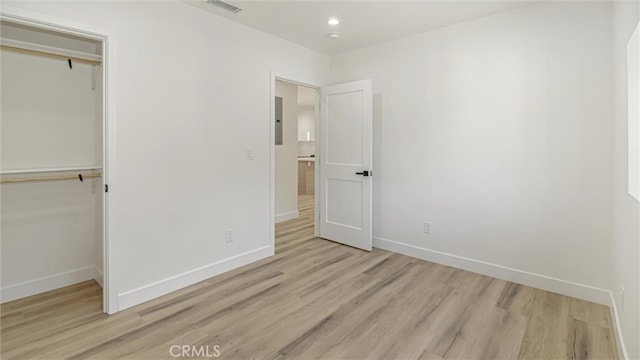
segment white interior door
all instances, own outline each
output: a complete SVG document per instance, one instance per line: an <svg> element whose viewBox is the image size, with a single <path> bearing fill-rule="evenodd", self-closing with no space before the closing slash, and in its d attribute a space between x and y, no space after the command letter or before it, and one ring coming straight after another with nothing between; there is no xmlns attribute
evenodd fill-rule
<svg viewBox="0 0 640 360"><path fill-rule="evenodd" d="M371 178L372 152L372 83L370 79L320 88L320 135L321 149L319 171L319 233L320 237L369 251L372 249L372 182Z"/></svg>

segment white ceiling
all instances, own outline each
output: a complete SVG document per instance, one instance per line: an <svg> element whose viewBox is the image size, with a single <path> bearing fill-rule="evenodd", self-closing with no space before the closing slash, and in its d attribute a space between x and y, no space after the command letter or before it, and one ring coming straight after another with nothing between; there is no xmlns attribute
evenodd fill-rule
<svg viewBox="0 0 640 360"><path fill-rule="evenodd" d="M226 2L244 9L236 14L221 10L209 4L204 0L187 0L188 3L237 22L329 55L354 49L488 15L529 5L536 1L504 0L499 1L459 0L446 0L440 1L422 0L406 1L398 0L374 1L370 0L342 1L327 0L321 1L294 0L286 1L271 1L267 0L255 1L230 0ZM340 19L340 24L332 27L326 23L331 16ZM340 33L340 39L329 39L328 34L335 31Z"/></svg>

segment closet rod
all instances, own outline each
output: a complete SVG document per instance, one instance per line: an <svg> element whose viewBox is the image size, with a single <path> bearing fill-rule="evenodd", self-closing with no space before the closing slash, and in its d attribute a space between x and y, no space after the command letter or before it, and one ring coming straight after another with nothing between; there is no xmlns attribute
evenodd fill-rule
<svg viewBox="0 0 640 360"><path fill-rule="evenodd" d="M6 178L0 179L0 183L17 183L32 182L47 181L70 180L80 180L80 174L78 175L56 176L40 177L11 178ZM101 172L89 174L81 175L82 179L98 178L102 176Z"/></svg>
<svg viewBox="0 0 640 360"><path fill-rule="evenodd" d="M0 170L0 176L5 175L21 175L37 173L67 172L81 173L82 172L90 171L94 173L102 171L102 167L92 166L78 166L74 167L67 167L45 168L23 169L16 169Z"/></svg>
<svg viewBox="0 0 640 360"><path fill-rule="evenodd" d="M101 64L101 61L93 60L70 55L59 54L40 50L30 49L20 47L1 44L0 49L29 54L46 56L49 57L67 60L70 59L77 62L84 63L92 65L97 65Z"/></svg>

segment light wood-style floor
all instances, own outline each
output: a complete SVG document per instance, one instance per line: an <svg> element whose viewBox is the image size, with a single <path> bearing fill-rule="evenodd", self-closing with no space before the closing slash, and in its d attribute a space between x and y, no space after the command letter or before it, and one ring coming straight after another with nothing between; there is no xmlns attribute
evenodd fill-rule
<svg viewBox="0 0 640 360"><path fill-rule="evenodd" d="M301 218L277 225L276 256L224 274L111 316L101 314L101 288L92 281L1 305L1 359L171 358L171 345L193 345L213 356L219 350L221 359L526 359L615 359L617 355L608 308L603 306L376 249L369 253L313 237L313 198L301 198Z"/></svg>

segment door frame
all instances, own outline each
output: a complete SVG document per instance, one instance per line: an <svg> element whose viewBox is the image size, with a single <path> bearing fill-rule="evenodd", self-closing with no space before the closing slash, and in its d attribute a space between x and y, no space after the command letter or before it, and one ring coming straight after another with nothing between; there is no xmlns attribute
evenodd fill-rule
<svg viewBox="0 0 640 360"><path fill-rule="evenodd" d="M270 73L270 82L269 101L270 117L268 134L269 148L269 223L269 245L271 248L271 255L275 255L275 123L275 108L274 104L276 81L282 81L291 84L316 89L315 108L315 116L316 120L314 124L316 132L319 135L319 123L318 119L319 113L319 92L322 85L312 81L296 80L302 77L272 70ZM318 192L314 190L314 205L315 209L314 222L314 235L319 236L318 219L319 215L318 200ZM315 188L318 189L318 183L319 175L318 158L321 148L320 142L316 141L315 145L316 161L314 161L315 171Z"/></svg>
<svg viewBox="0 0 640 360"><path fill-rule="evenodd" d="M103 102L102 116L103 144L103 167L102 171L103 183L109 185L111 189L117 186L116 176L117 116L116 98L117 100L116 81L116 37L115 32L85 24L32 11L7 5L3 5L0 11L0 19L28 26L81 37L101 41L103 46L102 50ZM115 251L116 247L113 240L117 238L116 209L116 200L103 191L103 232L102 236L103 254L103 311L108 314L118 313L118 292L115 262Z"/></svg>

